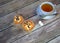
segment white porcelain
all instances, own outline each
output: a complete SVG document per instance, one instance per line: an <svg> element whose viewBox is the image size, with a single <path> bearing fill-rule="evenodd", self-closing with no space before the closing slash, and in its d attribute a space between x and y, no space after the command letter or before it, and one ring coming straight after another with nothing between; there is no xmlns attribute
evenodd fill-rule
<svg viewBox="0 0 60 43"><path fill-rule="evenodd" d="M39 5L36 11L38 15L40 15L40 16L44 16L42 19L50 19L53 18L55 15L52 14L56 14L57 13L56 8L55 8L56 6L52 3L51 2L43 2L43 3L41 3L41 5ZM53 7L53 10L49 12L44 11L41 9L41 7L43 4L50 4ZM46 16L47 14L48 16ZM45 16L44 15L45 15ZM50 16L49 16L50 15ZM51 16L52 15L52 16Z"/></svg>

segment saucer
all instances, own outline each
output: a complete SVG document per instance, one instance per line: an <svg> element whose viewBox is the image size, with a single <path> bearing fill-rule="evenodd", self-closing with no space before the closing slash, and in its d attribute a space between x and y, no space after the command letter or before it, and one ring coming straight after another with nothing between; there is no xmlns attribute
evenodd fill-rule
<svg viewBox="0 0 60 43"><path fill-rule="evenodd" d="M40 7L38 6L36 10L37 15L40 16L41 19L51 19L55 17L57 12L58 11L53 12L52 15L45 16L48 14L45 15L42 13Z"/></svg>
<svg viewBox="0 0 60 43"><path fill-rule="evenodd" d="M47 16L41 19L51 19L55 17L55 15L51 16Z"/></svg>

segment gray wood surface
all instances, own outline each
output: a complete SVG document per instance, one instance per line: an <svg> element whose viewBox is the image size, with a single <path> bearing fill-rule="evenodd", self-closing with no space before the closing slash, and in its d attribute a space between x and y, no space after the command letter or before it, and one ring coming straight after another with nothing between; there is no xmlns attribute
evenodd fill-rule
<svg viewBox="0 0 60 43"><path fill-rule="evenodd" d="M0 0L0 6L12 1L14 0Z"/></svg>
<svg viewBox="0 0 60 43"><path fill-rule="evenodd" d="M0 7L0 17L7 15L9 14L7 13L10 13L19 9L23 8L23 7L28 5L37 1L38 0L14 0L10 2L1 6Z"/></svg>
<svg viewBox="0 0 60 43"><path fill-rule="evenodd" d="M40 28L37 30L29 34L22 29L21 29L20 30L13 26L13 27L11 27L8 29L2 32L0 32L0 41L1 43L5 43L7 41L7 43L13 42L13 43L26 43L27 40L29 43L34 43L35 41L36 40L37 43L37 38L40 43L42 39L42 41L48 41L49 38L51 38L56 35L55 35L60 33L60 30L59 29L60 29L60 26L59 29L57 29L57 31L56 30L56 26L59 25L60 22L57 23L55 27L55 29L54 32L51 32L51 33L47 31L48 29L47 28L49 28L51 25L55 24L57 22L51 23L51 24L47 24L48 23L52 22L54 20L60 17L59 15L54 18L54 19L51 19L51 20L47 20L45 21L45 20L43 21L44 22L44 24L47 24L47 25L42 27L42 28ZM17 12L23 14L22 16L25 18L25 19L28 18L29 16L32 16L35 15L35 12L34 12L37 6L44 1L43 0L42 1L38 1L28 6L24 7L24 8L17 10ZM16 15L16 12L13 12L5 16L0 18L0 27L2 29L2 27L4 27L4 26L7 27L8 25L11 25L9 23L11 23L13 21L13 17ZM37 25L38 21L41 20L39 19L39 16L35 16L30 18L31 20L33 20L34 22ZM57 11L58 11L58 14L60 14L60 10L59 10L60 9L60 5L57 5ZM42 33L40 32L41 31L41 29L44 29L45 31L43 31ZM49 37L49 33L51 34L51 37ZM58 19L57 21L60 20L60 19ZM51 27L51 28L54 28L54 27ZM45 38L45 37L48 37L48 38ZM46 40L43 40L43 39L46 39ZM4 24L6 24L5 26ZM54 35L52 35L53 33ZM42 36L40 37L40 35ZM17 39L19 39L18 41ZM16 42L14 42L15 40ZM7 21L9 21L7 22ZM45 35L45 34L47 34ZM46 36L44 37L44 36ZM4 13L5 14L5 13ZM28 17L27 17L28 16ZM8 24L8 25L7 24ZM58 28L58 27L57 27ZM59 31L58 31L59 30ZM54 33L55 32L55 33ZM42 35L41 35L42 34ZM39 36L39 37L38 36ZM42 37L43 37L43 38ZM16 41L17 40L17 41Z"/></svg>
<svg viewBox="0 0 60 43"><path fill-rule="evenodd" d="M38 29L39 29L31 33L32 34L24 33L24 34L29 34L21 38L21 34L20 34L15 37L9 40L9 42L14 42L14 40L17 40L17 43L35 43L36 42L37 43L38 40L38 41L43 43L44 42L44 43L49 40L50 38L55 37L55 36L60 34L60 27L59 27L60 25L59 24L60 22L59 21L60 21L60 19L57 19L57 18L59 18L60 16L58 15L58 16L56 16L56 17L50 20L44 21L44 24L47 26L44 26ZM41 29L44 29L45 31L43 31L43 33L41 33L42 30ZM51 29L54 30L50 33ZM32 17L31 19L34 19L34 17ZM56 19L57 19L56 21L52 21ZM38 21L35 18L36 22ZM59 28L56 30L56 27ZM52 34L49 36L49 33ZM60 8L60 5L58 9ZM53 23L50 23L50 22L53 22ZM55 23L57 23L56 25ZM58 24L59 26L57 26ZM50 31L48 31L49 29ZM56 33L54 33L56 31ZM47 35L45 36L45 34ZM54 28L55 25L55 28ZM40 35L41 35L41 38ZM37 40L37 39L39 39ZM58 10L59 11L59 10ZM49 23L50 23L50 24ZM47 25L46 24L47 24ZM59 31L58 31L59 30ZM45 32L46 31L46 32ZM54 31L54 32L53 32ZM42 34L42 35L41 34ZM52 35L53 34L53 35ZM47 38L46 38L47 37ZM45 40L46 39L46 40ZM41 41L42 40L42 41Z"/></svg>
<svg viewBox="0 0 60 43"><path fill-rule="evenodd" d="M9 14L7 13L10 13L19 9L23 8L23 7L28 5L37 1L40 1L40 3L46 1L50 1L54 3L55 4L59 4L60 2L60 0L0 0L1 5L0 8L0 17L7 15ZM5 5L5 3L6 3L6 4Z"/></svg>

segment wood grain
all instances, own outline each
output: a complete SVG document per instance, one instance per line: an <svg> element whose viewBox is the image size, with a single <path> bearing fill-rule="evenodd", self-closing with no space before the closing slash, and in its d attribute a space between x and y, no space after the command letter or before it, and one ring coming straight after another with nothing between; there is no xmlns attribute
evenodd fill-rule
<svg viewBox="0 0 60 43"><path fill-rule="evenodd" d="M40 39L38 41L41 41L42 40L43 41L43 39L46 39L45 41L48 40L50 38L49 36L49 33L52 35L51 38L54 37L55 35L60 33L60 30L59 29L57 29L57 31L56 30L54 30L54 32L51 32L51 33L49 32L47 33L47 32L45 32L47 30L47 28L50 28L50 25L52 25L53 27L51 27L51 28L54 28L54 26L53 25L54 23L51 24L47 24L48 23L52 22L54 20L60 17L60 15L56 16L55 19L47 20L47 21L44 21L44 24L47 24L47 25L43 26L43 27L39 28L35 31L29 34L22 29L19 30L17 28L13 26L13 27L10 27L8 29L2 32L0 32L1 34L0 34L0 41L1 43L5 43L7 41L7 43L14 42L14 41L17 41L18 43L21 42L21 43L23 42L26 43L27 40L30 43L30 42L35 42L35 40L37 41L36 39ZM26 19L27 18L27 15L29 17L29 16L32 16L35 15L35 12L34 12L37 6L40 5L41 2L43 2L43 1L38 1L28 6L25 7L16 11L20 14L20 13L24 15L22 15ZM13 22L13 17L17 14L16 12L9 13L9 14L3 17L0 18L0 27L2 29L2 27L6 26L5 27L8 27L10 24L8 24ZM38 16L35 16L30 18L32 20L37 24L40 19L39 18ZM60 14L60 10L59 10L60 9L60 5L57 5L57 10L59 15ZM40 33L41 29L45 29L45 31L43 31L43 33L42 33L43 35L41 35L41 32ZM59 22L56 24L58 26L59 25ZM46 37L49 37L46 39ZM52 34L54 34L53 36ZM40 37L40 35L42 36ZM5 24L7 24L5 25ZM55 33L57 33L55 34ZM47 34L45 35L45 34ZM44 36L46 36L44 37ZM29 37L31 37L29 38ZM14 6L13 6L14 7ZM3 9L4 10L4 9ZM4 13L5 14L5 13ZM8 21L8 22L7 22ZM55 22L56 23L56 22ZM55 27L56 27L56 26ZM57 27L58 28L58 27ZM60 28L60 27L59 28ZM46 28L46 29L45 29ZM56 29L56 28L55 29ZM59 30L59 31L58 30ZM36 36L35 36L36 35ZM39 36L39 37L38 37ZM39 37L40 37L40 38ZM18 40L19 39L19 40ZM24 39L24 40L23 40Z"/></svg>
<svg viewBox="0 0 60 43"><path fill-rule="evenodd" d="M10 13L19 9L23 8L23 7L28 5L37 1L38 0L14 0L10 2L1 6L0 7L0 17L7 15L9 14L7 13Z"/></svg>
<svg viewBox="0 0 60 43"><path fill-rule="evenodd" d="M59 17L60 17L59 15L52 19L50 20L47 20L43 22L45 23L45 26L41 27L41 28L38 28L38 27L36 28L37 30L31 33L32 33L27 35L27 33L25 33L26 36L21 37L21 34L17 35L16 37L10 40L9 40L9 42L14 42L14 40L17 40L18 43L20 42L20 43L25 43L28 42L28 43L33 43L34 42L34 43L38 41L41 42L41 40L45 42L45 41L48 41L48 39L52 38L52 37L56 36L56 34L58 35L60 33L59 31L60 31L59 29L60 27L59 27L60 25L59 25L60 22L59 21L60 21L60 18ZM36 20L35 24L37 22L38 22L37 19L35 19L35 17L32 17L31 20L33 20L33 21ZM42 31L41 29L44 29L45 31L43 31L42 36L40 31ZM52 32L50 33L51 29L53 29ZM56 31L56 27L58 28L58 30ZM51 34L50 36L48 35L50 33ZM47 32L50 29L50 31L49 32ZM55 31L58 33L54 33ZM58 24L59 26L57 27ZM57 18L59 18L58 20ZM37 15L36 18L37 18ZM50 23L50 22L52 22ZM55 26L55 28L54 27ZM46 34L46 36L45 35ZM52 34L54 34L52 35ZM17 36L19 36L17 37ZM23 39L25 39L23 40ZM45 40L45 39L47 39ZM56 23L56 24L55 23ZM38 29L37 28L38 28ZM58 31L59 30L59 31ZM46 32L45 31L46 31ZM54 31L54 32L53 32ZM41 36L40 36L41 35ZM47 38L46 38L47 37ZM37 40L38 39L38 40ZM28 40L28 41L27 41Z"/></svg>

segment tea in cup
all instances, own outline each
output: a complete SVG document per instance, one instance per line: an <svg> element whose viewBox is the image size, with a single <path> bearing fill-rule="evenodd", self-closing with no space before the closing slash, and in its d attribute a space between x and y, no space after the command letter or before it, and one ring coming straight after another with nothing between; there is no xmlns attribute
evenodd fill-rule
<svg viewBox="0 0 60 43"><path fill-rule="evenodd" d="M41 15L39 16L43 19L50 19L56 16L54 14L58 13L57 12L55 7L56 7L53 3L49 2L44 2L42 3L40 4L42 5L39 5L36 11L38 15Z"/></svg>

